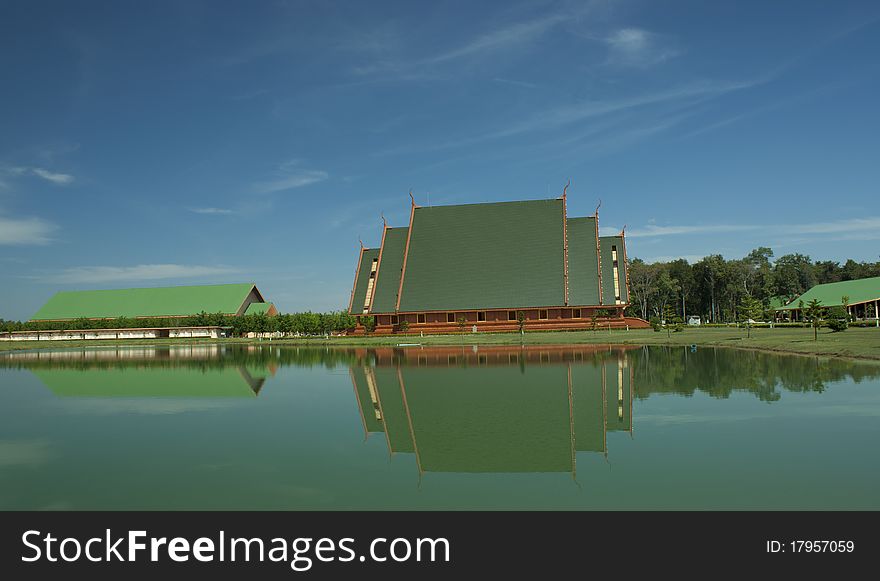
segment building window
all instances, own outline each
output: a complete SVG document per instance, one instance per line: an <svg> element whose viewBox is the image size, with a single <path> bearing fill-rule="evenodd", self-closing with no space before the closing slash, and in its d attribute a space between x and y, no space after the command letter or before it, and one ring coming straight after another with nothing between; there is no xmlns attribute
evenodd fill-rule
<svg viewBox="0 0 880 581"><path fill-rule="evenodd" d="M548 319L548 311L545 309L541 310L539 310L539 319L544 320Z"/></svg>
<svg viewBox="0 0 880 581"><path fill-rule="evenodd" d="M417 316L417 323L423 324L426 323L426 315L423 313L419 313Z"/></svg>
<svg viewBox="0 0 880 581"><path fill-rule="evenodd" d="M617 248L614 244L611 248L612 253L613 276L615 299L615 304L622 304L619 275L619 266Z"/></svg>
<svg viewBox="0 0 880 581"><path fill-rule="evenodd" d="M485 322L486 320L486 312L482 311L481 311L477 313L477 321L480 322Z"/></svg>
<svg viewBox="0 0 880 581"><path fill-rule="evenodd" d="M517 320L516 311L508 311L508 321L513 321Z"/></svg>
<svg viewBox="0 0 880 581"><path fill-rule="evenodd" d="M582 316L581 311L582 310L578 308L572 310L572 318L576 319L580 319Z"/></svg>
<svg viewBox="0 0 880 581"><path fill-rule="evenodd" d="M398 325L399 323L399 317L396 315L392 315L391 318L391 325Z"/></svg>
<svg viewBox="0 0 880 581"><path fill-rule="evenodd" d="M456 321L455 317L455 313L447 313L447 322L450 323L455 323Z"/></svg>

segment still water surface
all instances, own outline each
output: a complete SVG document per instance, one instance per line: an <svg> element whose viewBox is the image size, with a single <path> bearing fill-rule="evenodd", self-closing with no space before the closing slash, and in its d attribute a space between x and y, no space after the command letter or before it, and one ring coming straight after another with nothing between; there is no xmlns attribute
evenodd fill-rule
<svg viewBox="0 0 880 581"><path fill-rule="evenodd" d="M500 508L603 509L880 508L880 365L712 348L591 346L344 349L202 345L194 346L14 352L0 353L0 509L445 509Z"/></svg>

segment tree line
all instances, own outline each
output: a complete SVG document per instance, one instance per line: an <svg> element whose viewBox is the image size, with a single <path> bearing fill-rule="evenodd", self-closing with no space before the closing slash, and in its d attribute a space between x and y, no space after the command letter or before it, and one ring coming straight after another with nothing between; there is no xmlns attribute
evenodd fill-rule
<svg viewBox="0 0 880 581"><path fill-rule="evenodd" d="M91 319L81 318L63 322L53 321L10 321L0 320L0 332L52 330L60 329L73 330L139 328L164 328L210 326L231 327L235 336L240 336L250 333L273 333L278 332L288 335L326 335L334 333L340 333L354 329L357 323L356 318L345 311L334 311L323 313L308 312L289 313L270 316L263 313L238 316L202 312L191 316L171 318L134 318L122 317L111 319Z"/></svg>
<svg viewBox="0 0 880 581"><path fill-rule="evenodd" d="M720 254L710 255L692 264L685 259L648 263L636 257L630 261L628 272L631 305L627 314L645 319L666 317L667 313L673 313L685 321L691 316L697 316L707 323L722 323L740 321L742 305L756 300L768 316L774 299L787 303L818 284L880 276L880 262L857 262L851 259L842 264L834 261L813 261L809 256L801 254L788 254L775 259L772 249L760 246L743 258L727 260Z"/></svg>

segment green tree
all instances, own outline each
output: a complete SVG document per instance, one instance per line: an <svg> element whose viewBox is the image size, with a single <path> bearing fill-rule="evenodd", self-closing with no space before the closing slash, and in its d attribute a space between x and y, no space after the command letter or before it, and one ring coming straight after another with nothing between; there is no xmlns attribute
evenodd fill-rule
<svg viewBox="0 0 880 581"><path fill-rule="evenodd" d="M809 321L814 330L814 341L818 341L818 329L821 323L824 310L824 308L819 300L814 298L807 303L804 311L804 315L807 321Z"/></svg>
<svg viewBox="0 0 880 581"><path fill-rule="evenodd" d="M751 331L752 321L761 317L764 311L762 303L755 298L747 295L742 300L739 305L738 313L741 321L745 323L747 330L747 335L750 339Z"/></svg>
<svg viewBox="0 0 880 581"><path fill-rule="evenodd" d="M399 323L398 328L401 333L406 334L409 328L409 322L405 320L401 320Z"/></svg>
<svg viewBox="0 0 880 581"><path fill-rule="evenodd" d="M467 324L467 320L464 315L460 315L457 320L457 323L459 331L462 335L464 335Z"/></svg>
<svg viewBox="0 0 880 581"><path fill-rule="evenodd" d="M521 311L517 311L516 316L518 327L521 336L524 335L524 331L526 323L526 317L524 311L520 310Z"/></svg>
<svg viewBox="0 0 880 581"><path fill-rule="evenodd" d="M366 334L371 334L375 330L376 326L376 320L374 316L362 316L361 319L361 323L363 326Z"/></svg>

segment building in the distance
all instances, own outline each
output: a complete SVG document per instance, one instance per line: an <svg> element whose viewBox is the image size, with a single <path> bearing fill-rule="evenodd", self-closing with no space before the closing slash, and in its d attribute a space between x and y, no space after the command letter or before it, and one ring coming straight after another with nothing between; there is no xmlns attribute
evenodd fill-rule
<svg viewBox="0 0 880 581"><path fill-rule="evenodd" d="M817 300L822 307L843 307L845 301L849 316L855 319L872 319L880 326L880 276L868 278L820 284L813 287L800 296L784 305L774 307L777 313L783 317L798 320L804 320L803 310L813 299Z"/></svg>
<svg viewBox="0 0 880 581"><path fill-rule="evenodd" d="M49 299L29 321L37 324L37 329L14 331L0 334L0 340L22 341L45 340L127 339L221 337L229 335L229 328L217 326L169 326L168 319L181 319L202 313L235 316L258 314L277 315L276 306L266 301L254 283L234 284L58 292ZM122 325L106 324L100 322L119 319L140 320L135 324ZM88 330L79 324L82 320L96 321Z"/></svg>
<svg viewBox="0 0 880 581"><path fill-rule="evenodd" d="M595 321L603 327L646 327L642 319L624 317L624 309L630 304L624 232L611 236L599 236L598 213L585 217L568 217L565 192L559 199L423 207L412 202L408 227L384 227L379 248L361 248L348 311L357 317L375 316L376 332L394 332L405 321L410 331L447 331L463 325L469 330L516 330L520 311L524 314L527 329L589 328Z"/></svg>

